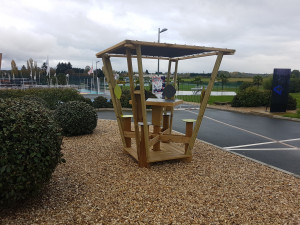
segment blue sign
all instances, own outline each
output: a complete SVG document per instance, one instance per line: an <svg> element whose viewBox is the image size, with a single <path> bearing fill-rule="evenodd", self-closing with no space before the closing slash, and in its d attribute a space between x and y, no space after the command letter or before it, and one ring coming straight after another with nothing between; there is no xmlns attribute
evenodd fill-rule
<svg viewBox="0 0 300 225"><path fill-rule="evenodd" d="M272 94L270 112L285 112L286 110L288 98L289 81L290 79L291 69L274 69L273 79L272 88Z"/></svg>
<svg viewBox="0 0 300 225"><path fill-rule="evenodd" d="M281 95L283 90L282 86L280 85L279 85L275 87L274 86L273 91L274 91L278 94Z"/></svg>

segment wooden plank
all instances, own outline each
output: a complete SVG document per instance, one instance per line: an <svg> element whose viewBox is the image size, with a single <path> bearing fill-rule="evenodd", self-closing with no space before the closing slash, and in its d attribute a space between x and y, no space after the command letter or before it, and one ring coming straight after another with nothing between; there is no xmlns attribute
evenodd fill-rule
<svg viewBox="0 0 300 225"><path fill-rule="evenodd" d="M162 143L161 150L162 151L154 151L150 150L148 159L148 163L150 163L168 160L187 159L191 157L184 154L184 146L181 145L183 144L171 143ZM138 158L137 153L134 147L129 147L131 148L124 148L124 151L130 154L134 159L138 161Z"/></svg>
<svg viewBox="0 0 300 225"><path fill-rule="evenodd" d="M159 140L164 141L162 142L167 142L182 143L188 143L190 139L191 138L186 136L180 135L169 134L159 135Z"/></svg>
<svg viewBox="0 0 300 225"><path fill-rule="evenodd" d="M138 161L138 157L137 152L135 147L125 147L124 150L125 151L131 155L136 161Z"/></svg>
<svg viewBox="0 0 300 225"><path fill-rule="evenodd" d="M166 106L174 107L178 105L183 103L183 100L177 99L172 100L170 99L162 99L152 98L148 98L146 102L146 105L157 106L168 107Z"/></svg>
<svg viewBox="0 0 300 225"><path fill-rule="evenodd" d="M124 136L127 138L136 138L135 133L135 131L126 131L125 129L124 134Z"/></svg>
<svg viewBox="0 0 300 225"><path fill-rule="evenodd" d="M175 67L174 76L173 81L174 79L174 87L177 91L177 78L178 66L178 62L180 61L176 60L175 63ZM170 108L172 109L169 111L171 111L170 124L170 133L169 131L170 135L172 132L173 118L174 112L174 108Z"/></svg>
<svg viewBox="0 0 300 225"><path fill-rule="evenodd" d="M116 83L113 77L112 70L109 57L108 58L105 54L102 58L104 69L103 71L106 78L108 82L111 96L112 102L113 100L114 111L117 119L118 125L119 130L121 138L123 145L123 147L126 147L126 143L125 141L123 124L121 120L122 111L121 110L119 107L120 106L120 102L118 105L117 101L119 101L115 96L112 85Z"/></svg>
<svg viewBox="0 0 300 225"><path fill-rule="evenodd" d="M175 67L174 76L173 81L174 79L174 86L177 91L177 79L178 65L178 60L176 60L175 63Z"/></svg>
<svg viewBox="0 0 300 225"><path fill-rule="evenodd" d="M186 137L191 137L193 132L193 122L189 121L187 122L186 123ZM190 156L191 155L191 151L188 151L189 143L186 143L185 146L185 154L188 154L188 152ZM190 138L189 139L190 141Z"/></svg>
<svg viewBox="0 0 300 225"><path fill-rule="evenodd" d="M192 136L190 140L189 145L187 152L187 154L189 154L191 155L195 140L199 130L208 101L212 89L216 78L218 73L219 68L223 57L223 53L219 53L216 60L212 73L210 80L205 93L204 98L201 104L197 118L197 121L194 128Z"/></svg>
<svg viewBox="0 0 300 225"><path fill-rule="evenodd" d="M160 139L160 135L158 134L154 134L150 136L155 136L150 140L149 141L149 148L157 143Z"/></svg>
<svg viewBox="0 0 300 225"><path fill-rule="evenodd" d="M138 119L137 109L136 102L137 102L135 97L134 90L133 70L132 64L132 60L131 53L130 49L126 49L127 59L128 73L130 84L130 89L131 99L133 100L132 109L134 120L134 127L136 142L136 152L140 147L140 137L138 123L139 122Z"/></svg>
<svg viewBox="0 0 300 225"><path fill-rule="evenodd" d="M218 54L217 50L216 52L205 53L192 55L175 58L178 60L181 60L190 59L204 57L209 56L213 56Z"/></svg>
<svg viewBox="0 0 300 225"><path fill-rule="evenodd" d="M162 115L163 107L161 106L152 105L152 116L153 132L154 134L158 134L160 132L161 128ZM158 142L154 144L153 149L155 151L159 151L160 149L160 143Z"/></svg>
<svg viewBox="0 0 300 225"><path fill-rule="evenodd" d="M197 50L210 51L215 51L222 52L224 56L225 53L233 53L236 51L232 49L222 48L209 47L201 46L184 45L176 44L163 43L153 42L137 41L131 40L125 40L135 45L145 46L160 47L166 48L185 49Z"/></svg>
<svg viewBox="0 0 300 225"><path fill-rule="evenodd" d="M190 156L185 155L183 146L179 146L183 144L171 143L162 143L161 146L161 151L150 151L149 155L148 162L153 163L151 162L156 162L170 160L179 159L183 159L190 158Z"/></svg>
<svg viewBox="0 0 300 225"><path fill-rule="evenodd" d="M173 50L171 51L181 50L179 51L186 50L190 50L197 51L200 53L198 54L181 54L185 57L202 57L206 55L204 54L210 53L212 52L216 54L221 53L224 55L234 54L235 50L231 49L221 48L210 47L198 46L187 45L171 44L163 43L151 42L139 41L129 40L125 40L111 47L96 54L96 57L100 58L105 54L113 54L117 51L122 52L125 48L125 44L126 46L130 45L139 46L144 46L156 48L165 48L163 49L169 48ZM182 59L186 59L188 58L175 57L173 58ZM154 55L153 60L155 56L160 56L160 54L156 55ZM140 57L144 57L141 53ZM145 57L149 57L149 55L145 55ZM123 54L119 54L124 56L126 56Z"/></svg>
<svg viewBox="0 0 300 225"><path fill-rule="evenodd" d="M123 47L126 42L126 40L125 40L121 42L115 45L114 45L111 47L107 49L97 53L96 56L97 58L101 58L102 57L106 54L121 47Z"/></svg>
<svg viewBox="0 0 300 225"><path fill-rule="evenodd" d="M173 58L165 57L149 56L142 56L142 58L149 59L155 59L166 60L170 60ZM107 54L111 57L126 57L126 55L124 54ZM136 55L132 55L132 58L137 58L137 57Z"/></svg>
<svg viewBox="0 0 300 225"><path fill-rule="evenodd" d="M140 45L136 45L137 60L138 66L139 77L140 87L141 95L140 93L141 100L141 104L143 120L144 125L143 128L144 129L142 133L143 135L143 137L141 137L141 148L140 146L141 151L144 147L145 152L145 155L147 160L141 162L142 159L143 161L143 158L139 159L139 165L142 167L146 167L148 166L147 161L148 161L149 143L149 137L147 121L146 105L145 100L144 86L143 69L142 64L142 60L141 56L142 56L141 50L141 46ZM139 153L142 154L142 152Z"/></svg>
<svg viewBox="0 0 300 225"><path fill-rule="evenodd" d="M131 147L131 137L127 137L125 134L125 132L130 132L131 134L131 117L124 117L122 114L123 130L123 135L124 133L126 147Z"/></svg>
<svg viewBox="0 0 300 225"><path fill-rule="evenodd" d="M170 81L171 67L172 61L170 60L169 59L168 67L167 80L167 86L170 82Z"/></svg>

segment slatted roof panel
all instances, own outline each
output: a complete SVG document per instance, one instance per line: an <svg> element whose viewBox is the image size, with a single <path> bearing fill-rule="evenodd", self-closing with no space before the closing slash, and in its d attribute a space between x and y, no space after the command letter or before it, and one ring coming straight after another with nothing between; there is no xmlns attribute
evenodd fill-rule
<svg viewBox="0 0 300 225"><path fill-rule="evenodd" d="M220 52L227 55L230 54L234 54L235 50L231 49L199 46L186 45L172 44L165 43L149 42L137 41L129 40L125 40L107 49L96 54L97 57L100 58L105 54L116 56L117 55L122 56L126 56L126 50L127 48L131 49L131 55L136 56L135 45L141 45L142 56L153 57L178 58L182 58L199 55L204 54L208 54L212 53L212 54Z"/></svg>

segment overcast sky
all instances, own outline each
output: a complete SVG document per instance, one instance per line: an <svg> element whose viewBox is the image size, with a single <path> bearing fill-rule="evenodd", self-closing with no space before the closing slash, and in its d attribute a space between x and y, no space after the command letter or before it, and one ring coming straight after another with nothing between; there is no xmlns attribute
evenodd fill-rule
<svg viewBox="0 0 300 225"><path fill-rule="evenodd" d="M126 39L145 41L158 41L158 28L167 28L167 32L161 33L161 42L236 49L235 55L229 56L224 56L220 69L232 72L272 73L274 68L283 68L300 69L300 0L294 0L146 0L21 0L0 0L0 50L3 54L2 69L10 69L11 60L14 59L19 69L30 58L37 62L39 67L49 57L51 67L55 67L58 62L70 62L75 67L95 66L96 58L96 53ZM216 56L189 60L179 63L179 72L211 72ZM143 69L154 73L157 69L157 61L151 60L144 60ZM112 63L115 70L127 70L125 60L113 59ZM161 62L160 71L167 71L167 62ZM98 62L98 68L102 66L102 62Z"/></svg>

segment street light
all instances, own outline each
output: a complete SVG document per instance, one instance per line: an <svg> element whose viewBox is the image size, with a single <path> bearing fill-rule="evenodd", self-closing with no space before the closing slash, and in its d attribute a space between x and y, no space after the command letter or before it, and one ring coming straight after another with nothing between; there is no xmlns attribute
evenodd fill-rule
<svg viewBox="0 0 300 225"><path fill-rule="evenodd" d="M161 31L159 27L158 29L158 43L160 43L160 33L164 32L168 30L167 28L163 28ZM158 60L158 77L159 75L159 58Z"/></svg>

